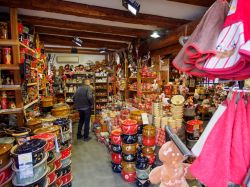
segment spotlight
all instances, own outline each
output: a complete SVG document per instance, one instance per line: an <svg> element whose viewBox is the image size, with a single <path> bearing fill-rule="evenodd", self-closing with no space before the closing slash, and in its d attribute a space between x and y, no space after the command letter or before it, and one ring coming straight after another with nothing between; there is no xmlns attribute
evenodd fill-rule
<svg viewBox="0 0 250 187"><path fill-rule="evenodd" d="M156 31L154 32L150 35L152 38L159 38L160 36L158 32Z"/></svg>
<svg viewBox="0 0 250 187"><path fill-rule="evenodd" d="M74 36L72 42L81 47L83 43L83 42L79 37L75 36L75 38Z"/></svg>
<svg viewBox="0 0 250 187"><path fill-rule="evenodd" d="M101 54L106 53L108 52L107 48L100 48L99 51Z"/></svg>
<svg viewBox="0 0 250 187"><path fill-rule="evenodd" d="M140 4L134 0L122 0L122 3L125 8L129 10L132 14L137 15L139 12L140 8Z"/></svg>

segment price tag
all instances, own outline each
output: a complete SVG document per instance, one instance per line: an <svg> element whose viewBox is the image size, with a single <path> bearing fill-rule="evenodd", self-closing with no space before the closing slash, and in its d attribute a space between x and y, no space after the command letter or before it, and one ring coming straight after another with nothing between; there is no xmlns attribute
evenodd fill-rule
<svg viewBox="0 0 250 187"><path fill-rule="evenodd" d="M149 121L147 113L143 113L141 114L143 123L145 125L149 124Z"/></svg>
<svg viewBox="0 0 250 187"><path fill-rule="evenodd" d="M25 153L27 154L22 154L18 155L18 157L19 169L22 171L24 172L20 172L20 178L22 179L31 178L29 177L34 177L33 166L32 153Z"/></svg>

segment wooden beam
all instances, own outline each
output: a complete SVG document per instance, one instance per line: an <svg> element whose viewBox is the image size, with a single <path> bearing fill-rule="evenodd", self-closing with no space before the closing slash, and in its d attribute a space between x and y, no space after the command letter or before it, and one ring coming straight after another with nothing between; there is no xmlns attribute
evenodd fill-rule
<svg viewBox="0 0 250 187"><path fill-rule="evenodd" d="M101 48L105 47L109 49L116 49L127 48L128 44L124 43L113 42L96 40L87 39L83 39L83 47L92 48ZM76 46L72 41L73 38L72 37L56 36L40 34L39 36L41 41L48 45L54 45L71 46Z"/></svg>
<svg viewBox="0 0 250 187"><path fill-rule="evenodd" d="M145 14L138 14L135 18L130 12L126 11L90 5L78 3L59 0L51 0L44 2L44 0L26 0L18 1L0 0L0 4L3 6L8 6L12 7L29 9L50 12L59 13L69 15L76 15L74 16L93 18L105 20L136 24L149 25L157 26L161 28L173 29L187 22L186 20L171 18L164 17L160 16Z"/></svg>
<svg viewBox="0 0 250 187"><path fill-rule="evenodd" d="M173 54L171 55L176 56L181 49L183 47L179 44L174 44L176 45L173 45L159 49L152 51L151 54L153 56L159 56L157 55L163 56Z"/></svg>
<svg viewBox="0 0 250 187"><path fill-rule="evenodd" d="M157 40L153 39L150 41L149 42L149 48L151 51L159 49L175 44L179 42L179 38L180 36L184 36L186 31L187 33L185 34L189 35L192 33L198 24L200 20L198 21L194 21L184 25L174 30L164 37L165 38L159 39Z"/></svg>
<svg viewBox="0 0 250 187"><path fill-rule="evenodd" d="M45 52L48 53L71 53L71 48L63 48L49 47L45 47ZM86 54L97 55L101 55L99 51L98 50L84 49L78 49L78 54Z"/></svg>
<svg viewBox="0 0 250 187"><path fill-rule="evenodd" d="M21 15L19 17L24 23L29 24L35 26L39 26L55 27L65 29L81 30L91 32L104 33L108 34L121 35L138 37L145 38L149 37L149 35L153 32L149 30L147 30L130 28L122 27L109 26L105 25L89 23L78 22L62 20L58 19L46 18L29 16Z"/></svg>
<svg viewBox="0 0 250 187"><path fill-rule="evenodd" d="M216 1L214 0L167 0L170 1L178 2L182 3L194 5L201 6L209 7L210 6Z"/></svg>
<svg viewBox="0 0 250 187"><path fill-rule="evenodd" d="M116 35L106 34L89 32L77 30L69 30L57 28L53 28L37 26L38 27L35 27L36 32L37 32L40 34L47 34L56 35L73 36L77 36L83 38L93 38L107 40L114 40L122 42L127 41L125 42L130 42L134 39L136 38L132 37Z"/></svg>

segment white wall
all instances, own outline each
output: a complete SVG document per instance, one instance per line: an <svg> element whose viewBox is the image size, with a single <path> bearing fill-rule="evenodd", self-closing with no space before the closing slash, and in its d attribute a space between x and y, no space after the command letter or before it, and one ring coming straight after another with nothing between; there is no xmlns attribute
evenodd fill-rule
<svg viewBox="0 0 250 187"><path fill-rule="evenodd" d="M64 66L70 63L57 63L56 59L58 55L59 56L78 56L79 58L79 63L74 63L73 65L75 66L80 64L87 65L85 64L89 61L97 62L95 61L101 61L105 59L105 56L103 55L97 55L81 54L73 54L57 53L49 53L53 56L52 57L55 55L53 62L57 68L60 66Z"/></svg>

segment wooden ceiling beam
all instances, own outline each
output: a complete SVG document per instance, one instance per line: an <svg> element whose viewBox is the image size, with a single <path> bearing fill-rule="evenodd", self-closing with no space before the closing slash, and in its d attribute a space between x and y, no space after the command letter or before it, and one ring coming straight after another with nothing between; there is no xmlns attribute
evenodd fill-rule
<svg viewBox="0 0 250 187"><path fill-rule="evenodd" d="M215 1L216 0L167 0L170 1L178 2L182 3L194 5L207 7L211 6Z"/></svg>
<svg viewBox="0 0 250 187"><path fill-rule="evenodd" d="M71 53L71 48L63 48L49 47L45 47L45 52L48 53ZM80 54L85 54L98 55L102 55L98 50L84 49L77 49L79 55Z"/></svg>
<svg viewBox="0 0 250 187"><path fill-rule="evenodd" d="M103 48L105 47L109 49L116 49L127 48L128 46L128 44L124 43L113 42L96 40L87 39L83 39L83 46L81 47L94 48ZM78 47L72 41L73 38L70 37L56 36L41 34L39 36L41 41L42 41L47 45L56 45L69 46L73 46Z"/></svg>
<svg viewBox="0 0 250 187"><path fill-rule="evenodd" d="M44 0L26 0L18 1L0 0L0 4L3 6L7 6L15 8L22 8L42 11L58 13L69 15L76 15L74 16L93 18L105 20L136 24L151 25L161 27L159 28L171 29L175 28L187 22L187 20L178 19L159 16L139 13L135 18L130 12L126 11L90 5L78 3L59 0L51 0L44 2Z"/></svg>
<svg viewBox="0 0 250 187"><path fill-rule="evenodd" d="M41 26L54 27L64 29L82 30L84 31L101 33L110 34L116 35L131 36L142 38L147 38L153 32L149 30L147 30L130 28L120 27L110 26L97 24L69 21L57 19L38 17L22 15L19 15L19 17L24 23L29 24L35 26Z"/></svg>
<svg viewBox="0 0 250 187"><path fill-rule="evenodd" d="M173 45L159 49L152 51L151 54L153 56L159 56L157 55L164 56L168 55L172 54L170 55L176 56L178 54L182 47L180 44L175 44Z"/></svg>
<svg viewBox="0 0 250 187"><path fill-rule="evenodd" d="M84 38L93 38L107 40L115 40L121 42L130 42L134 39L136 38L132 37L116 35L105 34L99 33L95 33L83 31L75 30L68 30L64 29L54 28L44 27L38 26L36 27L35 28L36 32L37 32L40 34L46 34L57 35L72 36L76 36Z"/></svg>

